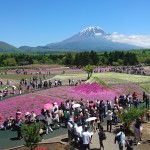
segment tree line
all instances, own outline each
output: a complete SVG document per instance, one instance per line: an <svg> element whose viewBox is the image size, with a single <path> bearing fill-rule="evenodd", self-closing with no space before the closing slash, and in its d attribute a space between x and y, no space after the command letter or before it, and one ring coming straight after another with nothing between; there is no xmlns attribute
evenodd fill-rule
<svg viewBox="0 0 150 150"><path fill-rule="evenodd" d="M138 59L136 54L131 52L117 51L111 52L97 53L93 51L89 52L85 52L87 51L83 52L77 53L74 55L70 53L67 54L65 60L65 64L70 65L75 65L79 67L81 66L82 67L88 65L88 64L93 65L97 65L101 66L106 65L111 65L115 66L124 65L135 65L139 63Z"/></svg>
<svg viewBox="0 0 150 150"><path fill-rule="evenodd" d="M145 58L145 53L141 52L140 54L140 56L138 52L126 51L118 51L108 52L104 52L84 51L86 52L81 52L75 53L71 52L58 54L15 54L0 54L0 67L13 66L19 66L35 64L58 64L70 66L75 65L73 66L82 67L88 65L88 64L97 66L111 65L115 66L124 65L135 65L141 63L141 62L144 63L150 64L150 58ZM144 54L144 58L143 56Z"/></svg>

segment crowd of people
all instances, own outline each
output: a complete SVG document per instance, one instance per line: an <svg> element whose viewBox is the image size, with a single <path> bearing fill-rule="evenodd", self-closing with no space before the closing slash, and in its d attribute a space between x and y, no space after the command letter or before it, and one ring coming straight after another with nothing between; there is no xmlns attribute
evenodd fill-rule
<svg viewBox="0 0 150 150"><path fill-rule="evenodd" d="M140 65L136 66L129 66L117 67L111 68L111 70L110 71L122 73L132 74L141 75L147 75L147 74L144 69L143 66L138 66Z"/></svg>
<svg viewBox="0 0 150 150"><path fill-rule="evenodd" d="M112 133L112 126L117 124L121 122L119 116L122 112L124 108L130 109L132 106L137 108L139 104L138 97L136 93L132 93L134 94L122 95L118 98L114 98L114 103L108 100L105 104L103 100L98 100L94 102L92 101L83 101L82 99L77 103L73 100L68 100L64 103L62 102L59 107L56 102L53 104L53 108L50 110L41 109L41 114L35 114L34 111L26 112L26 114L22 114L20 110L17 110L15 117L11 116L5 120L1 128L5 130L9 129L17 131L18 135L18 139L22 139L22 122L30 124L36 121L43 121L44 125L45 134L49 134L49 132L53 132L54 129L57 129L64 124L64 126L68 129L68 133L69 143L74 142L76 146L82 146L83 149L89 148L89 146L92 140L93 133L98 131L98 135L100 142L100 148L104 148L103 140L105 140L106 136L104 132L103 127L104 118L106 118L107 124L107 131ZM120 131L116 136L116 142L118 136L122 140L118 140L119 145L119 149L122 150L125 145L129 149L128 147L133 147L133 139L127 140L125 138L125 134L121 126ZM137 144L141 144L140 143L142 132L142 123L141 119L137 118L134 125L134 131L135 137ZM147 121L150 121L149 101L149 97L143 92L143 101L145 102L145 106L148 110L146 117ZM42 134L41 135L42 138Z"/></svg>
<svg viewBox="0 0 150 150"><path fill-rule="evenodd" d="M53 87L62 86L62 80L58 79L54 79L53 81L51 80L45 80L40 77L39 78L36 76L32 76L34 77L30 77L30 79L26 79L22 78L19 83L18 85L13 85L13 83L11 81L7 80L7 82L5 86L4 85L2 81L0 81L0 87L4 87L4 89L2 90L0 90L0 100L2 100L2 99L11 95L16 95L21 94L27 92L32 92L37 90L49 88ZM76 85L81 84L81 80L74 81L76 80L73 79L69 79L68 81L68 85L71 86L78 86Z"/></svg>
<svg viewBox="0 0 150 150"><path fill-rule="evenodd" d="M75 102L72 98L72 100L68 100L64 103L61 103L59 107L56 102L53 104L53 108L49 110L42 109L40 114L35 114L34 111L28 112L22 114L20 110L17 110L16 114L6 119L0 129L6 130L10 129L11 130L17 130L18 139L22 139L23 135L22 134L22 123L31 124L40 120L44 125L45 134L49 134L49 132L53 132L54 129L58 129L63 125L67 128L68 132L68 138L70 143L74 143L78 148L86 149L90 149L90 144L92 141L93 132L97 132L100 143L100 149L104 149L105 145L103 144L103 140L108 140L104 131L103 124L104 120L106 120L107 126L107 131L112 133L112 126L117 125L122 122L119 116L126 107L127 110L133 107L138 108L140 102L138 96L136 92L135 93L126 95L124 94L119 97L115 97L113 102L108 99L106 103L102 100L96 100L95 102L91 101L83 101L82 98L79 102ZM134 124L134 132L135 138L126 137L122 124L119 131L114 138L116 142L118 140L119 150L123 150L126 145L126 150L133 150L134 146L133 145L133 141L135 140L138 145L142 139L142 127L143 115L141 118L137 118ZM44 88L51 88L53 83L55 87L63 85L61 80L54 80L54 83L50 80L43 80L34 76L29 80L25 79L21 79L18 88L19 94L22 94L24 86L25 87L25 91L29 91L30 89L34 90ZM145 108L147 108L146 121L150 122L149 96L143 91L143 98L142 100L145 104ZM0 101L4 97L8 96L9 92L8 87L5 87L4 91L0 91ZM69 85L76 85L81 83L81 80L75 82L74 79L69 79L68 82ZM17 86L11 85L12 89L10 94L17 94ZM138 68L132 68L132 70L129 68L121 68L121 70L126 72L126 71L132 71ZM43 132L40 133L40 135L43 140ZM2 82L0 82L0 86L4 86ZM117 72L117 69L113 71ZM7 84L10 85L10 83Z"/></svg>

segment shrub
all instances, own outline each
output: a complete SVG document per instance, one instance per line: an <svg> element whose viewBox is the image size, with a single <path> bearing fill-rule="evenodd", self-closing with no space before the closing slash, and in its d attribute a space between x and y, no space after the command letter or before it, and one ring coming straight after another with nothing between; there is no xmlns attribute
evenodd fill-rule
<svg viewBox="0 0 150 150"><path fill-rule="evenodd" d="M140 117L141 115L146 114L147 110L142 108L138 108L132 107L129 109L124 109L123 111L119 116L123 123L125 128L129 130L130 130L130 126L134 120Z"/></svg>
<svg viewBox="0 0 150 150"><path fill-rule="evenodd" d="M36 123L29 124L25 124L24 122L23 127L23 128L22 132L24 140L26 143L25 145L28 147L30 147L31 150L35 149L37 146L37 145L41 138L39 134L40 129L44 128L43 127L43 123L39 122L34 122Z"/></svg>

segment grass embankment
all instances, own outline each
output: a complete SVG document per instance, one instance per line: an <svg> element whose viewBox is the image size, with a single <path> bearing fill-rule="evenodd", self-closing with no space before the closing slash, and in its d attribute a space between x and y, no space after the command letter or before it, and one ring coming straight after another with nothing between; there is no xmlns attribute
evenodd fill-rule
<svg viewBox="0 0 150 150"><path fill-rule="evenodd" d="M107 88L109 87L105 82L101 80L97 77L92 76L89 80L86 81L90 83L96 82L103 86Z"/></svg>
<svg viewBox="0 0 150 150"><path fill-rule="evenodd" d="M39 78L43 79L43 75L30 74L28 75L19 75L14 74L10 75L0 75L0 79L4 79L8 80L6 79L11 80L11 79L14 80L18 80L19 81L24 78L25 79L29 79L35 76L39 79ZM45 79L50 78L51 78L55 75L46 75L45 77L47 78Z"/></svg>
<svg viewBox="0 0 150 150"><path fill-rule="evenodd" d="M93 77L97 77L101 80L103 81L107 84L114 84L129 83L145 83L149 82L150 84L150 76L135 75L129 74L119 73L109 72L105 72L103 73L97 73L93 74L92 78Z"/></svg>
<svg viewBox="0 0 150 150"><path fill-rule="evenodd" d="M148 93L150 94L150 84L140 84L139 86L143 89Z"/></svg>

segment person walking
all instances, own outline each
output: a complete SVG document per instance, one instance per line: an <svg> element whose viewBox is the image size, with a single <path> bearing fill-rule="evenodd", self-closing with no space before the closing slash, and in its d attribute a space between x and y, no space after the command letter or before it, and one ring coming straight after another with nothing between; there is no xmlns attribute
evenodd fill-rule
<svg viewBox="0 0 150 150"><path fill-rule="evenodd" d="M141 139L142 133L142 123L140 119L138 119L140 118L136 119L136 121L134 125L134 130L135 138L137 142L137 144L140 144L139 140L140 141L142 141L142 137Z"/></svg>
<svg viewBox="0 0 150 150"><path fill-rule="evenodd" d="M145 98L145 104L146 108L150 109L149 108L149 105L150 101L148 95L146 95Z"/></svg>
<svg viewBox="0 0 150 150"><path fill-rule="evenodd" d="M72 119L70 117L67 123L68 135L68 139L69 145L72 141L73 137L74 123Z"/></svg>
<svg viewBox="0 0 150 150"><path fill-rule="evenodd" d="M123 131L123 127L121 124L120 129L120 131L117 135L116 133L115 140L115 144L117 140L118 141L119 149L120 150L124 150L125 148L126 141L125 137L125 133Z"/></svg>
<svg viewBox="0 0 150 150"><path fill-rule="evenodd" d="M110 110L108 110L107 117L107 131L108 131L110 127L110 131L111 133L112 125L112 118L113 112Z"/></svg>
<svg viewBox="0 0 150 150"><path fill-rule="evenodd" d="M83 146L83 150L88 150L86 149L90 150L91 136L90 132L88 132L88 127L85 127L85 130L82 134Z"/></svg>
<svg viewBox="0 0 150 150"><path fill-rule="evenodd" d="M52 116L50 112L48 111L47 110L46 123L46 133L47 135L50 129L51 133L53 131L51 125L52 127Z"/></svg>
<svg viewBox="0 0 150 150"><path fill-rule="evenodd" d="M99 135L100 146L100 150L101 150L102 147L103 149L104 150L104 147L103 140L106 140L106 136L102 126L101 126L99 130L98 136Z"/></svg>

